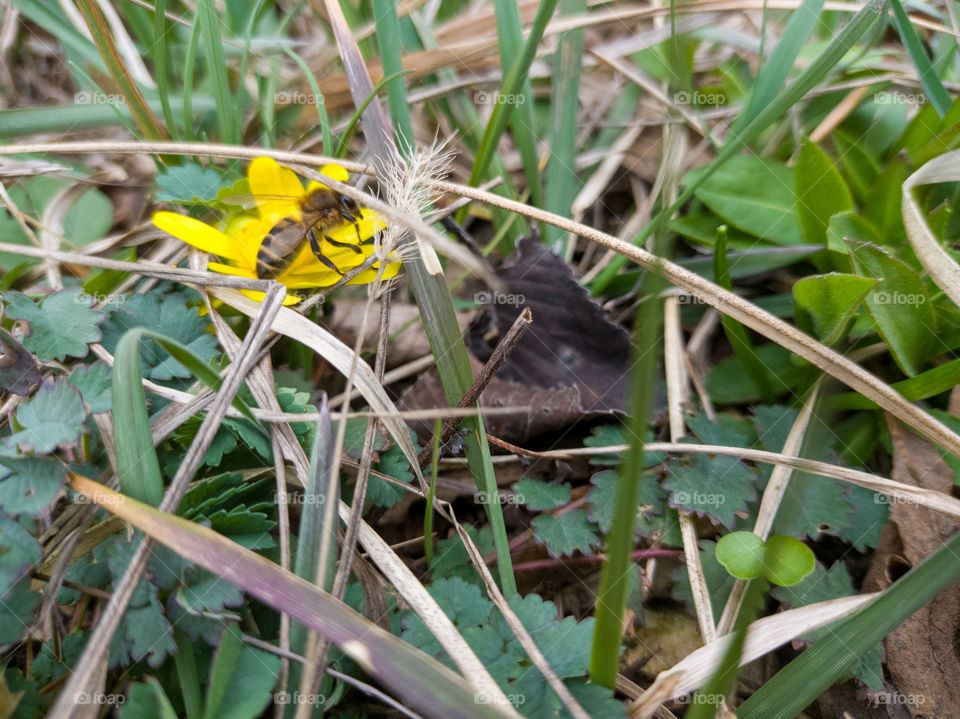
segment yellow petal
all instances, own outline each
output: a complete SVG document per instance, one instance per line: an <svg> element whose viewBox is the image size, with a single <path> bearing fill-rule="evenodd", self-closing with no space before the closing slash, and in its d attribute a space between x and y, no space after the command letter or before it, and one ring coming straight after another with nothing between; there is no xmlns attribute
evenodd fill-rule
<svg viewBox="0 0 960 719"><path fill-rule="evenodd" d="M265 296L264 292L242 289L239 291L248 298L257 302L262 302ZM297 296L288 294L283 301L283 305L286 306L293 305L298 303L303 299Z"/></svg>
<svg viewBox="0 0 960 719"><path fill-rule="evenodd" d="M320 173L334 180L345 183L349 183L349 172L341 166L336 164L327 164L319 169ZM318 189L326 189L327 185L314 181L309 181L306 192L308 193Z"/></svg>
<svg viewBox="0 0 960 719"><path fill-rule="evenodd" d="M248 268L223 264L215 262L208 262L207 269L218 273L243 277L251 279L258 279L255 272Z"/></svg>
<svg viewBox="0 0 960 719"><path fill-rule="evenodd" d="M245 249L237 240L202 222L190 217L171 212L160 211L154 214L152 220L156 226L183 241L199 249L227 259L242 260L248 254Z"/></svg>
<svg viewBox="0 0 960 719"><path fill-rule="evenodd" d="M276 221L284 217L292 216L299 220L301 216L299 199L304 193L303 186L293 171L279 165L273 158L259 157L250 162L247 172L251 193L258 197L258 207L261 218Z"/></svg>
<svg viewBox="0 0 960 719"><path fill-rule="evenodd" d="M376 279L378 271L378 265L374 266L358 274L357 276L346 283L352 285L367 284L372 282ZM384 280L391 279L397 275L401 267L401 263L389 263L385 269L382 278Z"/></svg>

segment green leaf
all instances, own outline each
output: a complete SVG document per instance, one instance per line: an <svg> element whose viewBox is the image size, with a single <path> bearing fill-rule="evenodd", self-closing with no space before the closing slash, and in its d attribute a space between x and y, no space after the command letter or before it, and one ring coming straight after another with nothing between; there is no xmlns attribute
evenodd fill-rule
<svg viewBox="0 0 960 719"><path fill-rule="evenodd" d="M814 554L807 545L791 537L780 535L773 535L767 540L765 551L763 555L763 575L774 584L782 586L789 586L797 584L813 571L815 562Z"/></svg>
<svg viewBox="0 0 960 719"><path fill-rule="evenodd" d="M558 485L548 483L528 478L524 478L513 485L517 501L525 505L531 510L537 511L552 510L569 502L572 488L569 483Z"/></svg>
<svg viewBox="0 0 960 719"><path fill-rule="evenodd" d="M711 370L706 379L706 386L712 400L717 404L744 404L758 400L759 396L754 385L745 374L741 362L735 357L729 357L716 364ZM767 368L776 393L780 394L792 388L799 379L799 374L791 359L791 353L776 343L767 343L756 348L757 355Z"/></svg>
<svg viewBox="0 0 960 719"><path fill-rule="evenodd" d="M148 677L145 683L137 682L130 684L124 703L119 709L120 719L176 719L177 715L170 702L161 684L154 677Z"/></svg>
<svg viewBox="0 0 960 719"><path fill-rule="evenodd" d="M805 277L796 282L793 287L793 294L797 309L798 319L801 314L808 319L814 331L814 335L828 346L835 344L842 338L849 323L858 308L859 302L873 286L877 284L877 280L849 274L833 273L824 275L813 275Z"/></svg>
<svg viewBox="0 0 960 719"><path fill-rule="evenodd" d="M855 136L842 129L838 128L831 133L839 160L843 167L851 189L856 195L858 200L862 201L868 198L872 192L877 176L880 172L881 168L874 154L856 139Z"/></svg>
<svg viewBox="0 0 960 719"><path fill-rule="evenodd" d="M662 485L672 491L669 501L670 506L704 516L708 516L730 528L734 525L736 511L747 511L748 502L754 499L756 474L736 457L695 454L690 456L688 465L676 459L668 465L668 477Z"/></svg>
<svg viewBox="0 0 960 719"><path fill-rule="evenodd" d="M171 293L160 299L155 292L144 295L133 295L123 304L112 311L103 326L103 346L114 354L122 334L136 327L143 327L156 332L182 345L204 363L209 363L216 354L217 341L215 336L207 332L209 321L199 315L197 307L187 307L187 299L179 293ZM193 376L193 372L172 356L153 339L144 339L141 348L141 373L151 380L168 380L176 377L185 378Z"/></svg>
<svg viewBox="0 0 960 719"><path fill-rule="evenodd" d="M792 169L778 162L751 155L738 155L730 159L710 175L696 190L695 196L728 223L754 236L759 237L781 246L802 245L803 239L797 228L797 220L794 209L794 174ZM693 170L684 177L683 185L691 185L697 181L699 174L706 172L708 167Z"/></svg>
<svg viewBox="0 0 960 719"><path fill-rule="evenodd" d="M837 213L854 209L853 199L842 177L832 161L816 144L804 139L801 145L794 172L794 190L796 206L796 216L804 241L808 244L823 244L826 240L826 230L831 216Z"/></svg>
<svg viewBox="0 0 960 719"><path fill-rule="evenodd" d="M168 167L159 173L156 180L158 190L157 201L162 202L187 203L193 201L208 202L218 198L218 193L229 184L217 169L203 168L192 162L186 162L180 165Z"/></svg>
<svg viewBox="0 0 960 719"><path fill-rule="evenodd" d="M871 243L878 246L886 244L874 225L862 215L852 211L846 211L835 214L830 218L827 229L827 245L829 250L838 254L831 256L835 268L845 270L852 269L846 249L846 240Z"/></svg>
<svg viewBox="0 0 960 719"><path fill-rule="evenodd" d="M240 630L236 624L231 624L227 629L215 654L211 667L204 715L205 719L253 719L261 714L271 699L271 692L280 668L280 658L274 654L245 645L242 640Z"/></svg>
<svg viewBox="0 0 960 719"><path fill-rule="evenodd" d="M401 447L394 444L390 449L381 453L380 460L375 466L376 470L406 484L410 484L413 480L413 473ZM370 476L367 491L366 500L376 506L387 507L392 506L406 495L405 491L379 477Z"/></svg>
<svg viewBox="0 0 960 719"><path fill-rule="evenodd" d="M588 511L588 518L597 524L601 531L605 534L609 532L612 522L615 509L616 495L619 476L615 470L605 470L592 475L590 481L593 487L587 495L586 499L592 505Z"/></svg>
<svg viewBox="0 0 960 719"><path fill-rule="evenodd" d="M20 581L8 588L0 583L0 645L6 645L19 641L34 620L34 613L40 601L40 594L31 589L31 581L29 577L25 577Z"/></svg>
<svg viewBox="0 0 960 719"><path fill-rule="evenodd" d="M205 570L197 568L190 568L185 571L185 584L177 589L174 595L178 603L190 613L207 613L222 614L225 608L239 606L243 600L243 592L239 587Z"/></svg>
<svg viewBox="0 0 960 719"><path fill-rule="evenodd" d="M920 275L903 261L874 246L848 241L847 245L856 270L862 276L878 278L882 281L866 297L866 303L878 331L883 338L898 365L911 378L922 371L922 363L939 347L936 315Z"/></svg>
<svg viewBox="0 0 960 719"><path fill-rule="evenodd" d="M452 577L458 577L478 585L482 581L476 570L470 562L467 552L458 534L452 536L438 541L433 561L430 566L431 576L436 580ZM481 554L486 554L494 550L492 530L489 525L482 526L479 530L470 525L465 524L464 528L473 540Z"/></svg>
<svg viewBox="0 0 960 719"><path fill-rule="evenodd" d="M531 523L534 529L534 534L536 541L546 545L549 554L554 557L571 556L577 549L586 554L600 541L594 530L585 510L576 509L556 515L545 514L535 517Z"/></svg>
<svg viewBox="0 0 960 719"><path fill-rule="evenodd" d="M699 540L699 553L705 581L708 589L713 613L715 617L721 616L723 609L734 583L734 578L720 563L716 557L716 543L709 540ZM685 566L679 566L673 570L671 577L674 582L672 595L676 600L684 602L691 614L695 612L695 606L689 582L689 576Z"/></svg>
<svg viewBox="0 0 960 719"><path fill-rule="evenodd" d="M716 559L732 576L746 580L757 578L764 572L764 540L753 532L739 531L726 534L718 540L716 547Z"/></svg>
<svg viewBox="0 0 960 719"><path fill-rule="evenodd" d="M87 632L79 631L65 635L58 644L59 658L55 653L54 641L48 641L44 642L40 652L30 666L32 676L45 684L55 680L69 672L75 662L79 659L87 639Z"/></svg>
<svg viewBox="0 0 960 719"><path fill-rule="evenodd" d="M172 636L172 628L164 615L163 609L156 596L155 587L145 605L128 608L119 629L114 635L111 644L109 666L115 667L146 659L147 663L154 668L159 667L169 655L176 653L176 645Z"/></svg>
<svg viewBox="0 0 960 719"><path fill-rule="evenodd" d="M5 514L0 512L0 596L4 593L8 588L25 576L31 567L39 561L42 554L42 550L39 544L22 525Z"/></svg>
<svg viewBox="0 0 960 719"><path fill-rule="evenodd" d="M66 381L51 382L46 380L31 400L18 408L16 415L17 422L23 429L6 438L2 449L3 453L15 453L17 446L41 454L52 452L59 446L74 445L85 431L84 422L87 412L78 390Z"/></svg>
<svg viewBox="0 0 960 719"><path fill-rule="evenodd" d="M78 288L57 292L45 298L39 306L20 292L10 291L3 294L6 316L15 319L25 320L28 324L30 334L23 338L23 346L43 361L62 360L67 356L82 358L88 353L87 344L101 340L100 324L104 318L103 313L92 309L93 298L85 295Z"/></svg>
<svg viewBox="0 0 960 719"><path fill-rule="evenodd" d="M69 382L80 391L83 400L91 414L109 411L111 404L111 370L104 362L97 362L88 366L77 366L69 377Z"/></svg>
<svg viewBox="0 0 960 719"><path fill-rule="evenodd" d="M902 158L896 158L881 172L871 187L863 208L863 215L875 226L884 245L897 246L905 239L905 231L901 209L902 201L902 186L910 172Z"/></svg>
<svg viewBox="0 0 960 719"><path fill-rule="evenodd" d="M45 514L47 510L59 495L66 477L66 469L62 463L49 458L24 457L22 458L0 459L0 509L11 515L26 514L35 517Z"/></svg>

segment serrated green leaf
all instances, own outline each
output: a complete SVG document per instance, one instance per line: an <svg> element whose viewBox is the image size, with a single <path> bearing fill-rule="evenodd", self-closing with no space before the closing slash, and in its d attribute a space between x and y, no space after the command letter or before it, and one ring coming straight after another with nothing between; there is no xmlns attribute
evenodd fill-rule
<svg viewBox="0 0 960 719"><path fill-rule="evenodd" d="M448 538L439 540L430 569L432 577L436 580L452 577L458 577L470 582L479 584L483 581L470 562L467 551L458 535L454 535ZM477 530L473 526L464 524L464 528L473 540L481 554L486 554L494 550L492 529L488 524Z"/></svg>
<svg viewBox="0 0 960 719"><path fill-rule="evenodd" d="M513 488L518 502L527 506L529 510L540 511L551 510L561 506L569 501L572 489L569 483L558 485L548 483L528 478L524 478L514 484Z"/></svg>
<svg viewBox="0 0 960 719"><path fill-rule="evenodd" d="M217 341L215 336L207 332L209 321L200 316L196 307L187 307L186 298L178 293L171 293L160 299L156 294L133 295L124 304L113 309L103 327L103 346L114 353L121 337L127 331L136 327L145 327L181 344L203 363L209 363L216 354ZM194 374L177 360L172 357L154 339L144 339L141 343L141 370L144 376L154 380L168 380L174 377L190 377Z"/></svg>
<svg viewBox="0 0 960 719"><path fill-rule="evenodd" d="M39 561L42 554L42 550L39 544L22 525L5 514L0 512L0 594L24 576L35 563Z"/></svg>
<svg viewBox="0 0 960 719"><path fill-rule="evenodd" d="M716 364L710 371L706 380L706 387L713 401L718 404L744 404L758 400L759 396L755 387L745 374L741 362L735 357L729 357ZM799 374L791 359L791 352L773 342L756 347L758 357L768 369L776 393L780 394L792 388L798 380Z"/></svg>
<svg viewBox="0 0 960 719"><path fill-rule="evenodd" d="M21 638L34 619L34 613L40 601L40 594L31 589L31 581L29 577L25 577L10 588L0 583L0 645L12 644Z"/></svg>
<svg viewBox="0 0 960 719"><path fill-rule="evenodd" d="M42 648L30 667L33 677L46 684L62 676L71 670L74 663L79 659L87 639L87 632L80 631L65 635L59 643L59 657L55 653L53 640L44 642Z"/></svg>
<svg viewBox="0 0 960 719"><path fill-rule="evenodd" d="M192 613L220 613L227 607L234 607L240 605L243 600L243 592L239 587L204 570L196 568L186 570L185 585L178 588L175 593L176 600L183 608Z"/></svg>
<svg viewBox="0 0 960 719"><path fill-rule="evenodd" d="M241 506L228 511L222 510L209 515L210 527L215 531L248 549L255 550L273 548L276 544L270 533L276 528L276 522L270 519L262 512L253 511Z"/></svg>
<svg viewBox="0 0 960 719"><path fill-rule="evenodd" d="M27 514L35 517L45 513L59 495L66 477L66 471L63 464L52 459L35 457L0 459L0 509L11 515Z"/></svg>
<svg viewBox="0 0 960 719"><path fill-rule="evenodd" d="M556 515L545 514L535 517L531 523L536 541L545 545L550 555L554 557L570 556L578 550L586 554L600 541L595 532L595 528L589 520L585 510L576 509Z"/></svg>
<svg viewBox="0 0 960 719"><path fill-rule="evenodd" d="M15 453L17 445L42 455L51 452L59 446L75 444L85 431L84 422L87 412L77 388L65 381L52 382L46 381L33 398L19 407L16 414L17 421L24 428L4 440L3 453Z"/></svg>
<svg viewBox="0 0 960 719"><path fill-rule="evenodd" d="M103 362L97 362L88 366L82 366L76 367L69 377L69 382L79 390L83 400L87 405L91 414L109 411L111 404L111 375L110 368Z"/></svg>
<svg viewBox="0 0 960 719"><path fill-rule="evenodd" d="M168 655L176 653L176 645L172 636L172 628L165 617L154 589L146 605L128 608L122 622L111 643L109 666L114 667L145 659L149 665L155 668L160 666Z"/></svg>
<svg viewBox="0 0 960 719"><path fill-rule="evenodd" d="M709 517L732 529L737 511L747 511L748 502L755 498L756 473L734 457L694 454L689 457L689 465L675 461L668 466L669 477L663 483L664 488L671 490L670 505L679 509Z"/></svg>
<svg viewBox="0 0 960 719"><path fill-rule="evenodd" d="M615 506L617 487L620 478L615 470L606 470L594 474L590 480L593 487L589 492L586 497L591 506L588 512L588 518L597 524L603 533L609 532L613 517Z"/></svg>
<svg viewBox="0 0 960 719"><path fill-rule="evenodd" d="M62 360L67 356L80 358L85 357L88 351L87 344L101 340L100 324L104 319L103 312L91 309L94 298L84 295L78 288L60 291L48 296L38 305L20 292L10 291L3 294L6 316L25 321L29 324L29 334L23 338L23 346L43 361Z"/></svg>
<svg viewBox="0 0 960 719"><path fill-rule="evenodd" d="M375 466L376 470L406 484L410 484L413 480L413 475L408 460L399 445L395 445L380 454L380 460ZM376 506L386 507L391 506L402 498L406 492L380 477L370 476L365 500Z"/></svg>

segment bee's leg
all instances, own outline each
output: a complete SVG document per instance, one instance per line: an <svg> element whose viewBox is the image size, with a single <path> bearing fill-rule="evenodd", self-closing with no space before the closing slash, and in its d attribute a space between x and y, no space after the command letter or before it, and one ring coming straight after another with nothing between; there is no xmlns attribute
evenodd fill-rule
<svg viewBox="0 0 960 719"><path fill-rule="evenodd" d="M324 255L321 250L317 237L318 237L317 233L311 231L309 234L309 241L311 249L316 258L324 265L338 274L343 277L344 273L335 265L332 260ZM329 241L329 237L325 238Z"/></svg>
<svg viewBox="0 0 960 719"><path fill-rule="evenodd" d="M351 243L347 243L334 240L328 236L324 236L324 239L330 244L337 247L348 248L359 254L362 254L362 250L357 244Z"/></svg>
<svg viewBox="0 0 960 719"><path fill-rule="evenodd" d="M359 230L359 224L357 219L350 214L345 212L341 212L342 218L353 225L355 229L357 235L357 239L358 243L362 242Z"/></svg>

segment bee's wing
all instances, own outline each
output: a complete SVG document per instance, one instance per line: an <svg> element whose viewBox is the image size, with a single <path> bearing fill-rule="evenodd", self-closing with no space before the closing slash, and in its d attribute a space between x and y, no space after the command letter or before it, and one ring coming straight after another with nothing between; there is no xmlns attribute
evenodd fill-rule
<svg viewBox="0 0 960 719"><path fill-rule="evenodd" d="M271 206L278 204L289 204L298 208L300 203L300 198L295 196L285 195L265 195L239 194L225 197L220 200L223 204L239 206L246 210Z"/></svg>

